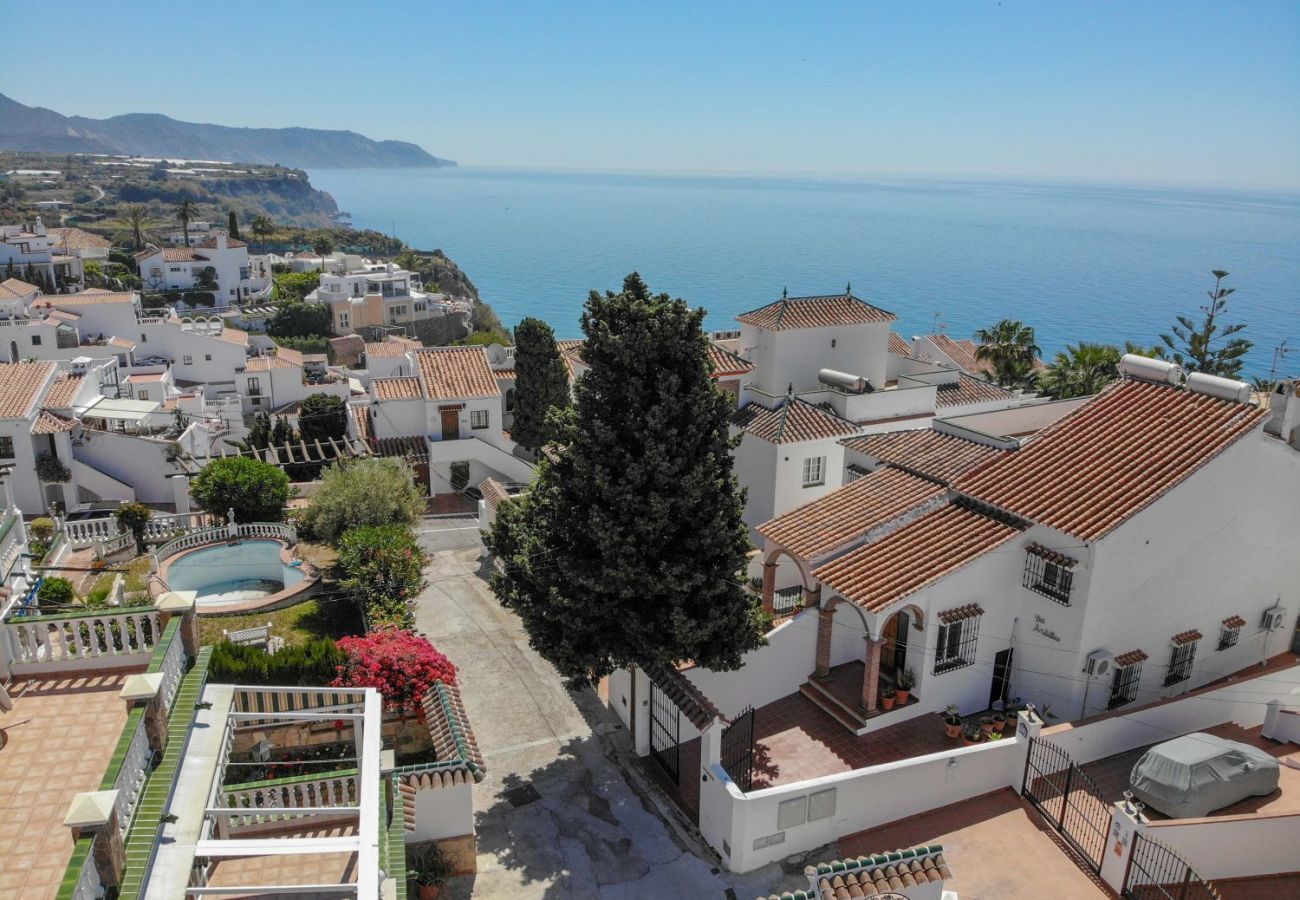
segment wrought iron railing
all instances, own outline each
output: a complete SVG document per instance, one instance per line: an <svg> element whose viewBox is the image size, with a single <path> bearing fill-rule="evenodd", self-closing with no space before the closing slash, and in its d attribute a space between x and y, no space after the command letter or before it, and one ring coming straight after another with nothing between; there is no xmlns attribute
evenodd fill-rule
<svg viewBox="0 0 1300 900"><path fill-rule="evenodd" d="M791 614L804 606L804 590L801 585L774 591L773 600L773 610L775 615L779 616Z"/></svg>
<svg viewBox="0 0 1300 900"><path fill-rule="evenodd" d="M1123 892L1123 896L1132 900L1218 900L1219 894L1214 885L1197 874L1175 851L1145 833L1135 835Z"/></svg>

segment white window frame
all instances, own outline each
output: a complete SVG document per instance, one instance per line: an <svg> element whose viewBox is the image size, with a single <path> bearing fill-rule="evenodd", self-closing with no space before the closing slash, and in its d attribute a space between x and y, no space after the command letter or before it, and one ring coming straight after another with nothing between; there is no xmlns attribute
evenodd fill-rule
<svg viewBox="0 0 1300 900"><path fill-rule="evenodd" d="M826 456L816 456L804 458L802 465L802 486L806 488L825 485Z"/></svg>

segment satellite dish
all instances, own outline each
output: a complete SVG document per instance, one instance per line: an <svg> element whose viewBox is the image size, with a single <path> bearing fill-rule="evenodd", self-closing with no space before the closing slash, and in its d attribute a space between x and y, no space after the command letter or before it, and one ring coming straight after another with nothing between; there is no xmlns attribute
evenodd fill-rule
<svg viewBox="0 0 1300 900"><path fill-rule="evenodd" d="M493 343L487 346L486 350L489 360L492 365L497 366L504 364L506 360L505 348L500 343Z"/></svg>

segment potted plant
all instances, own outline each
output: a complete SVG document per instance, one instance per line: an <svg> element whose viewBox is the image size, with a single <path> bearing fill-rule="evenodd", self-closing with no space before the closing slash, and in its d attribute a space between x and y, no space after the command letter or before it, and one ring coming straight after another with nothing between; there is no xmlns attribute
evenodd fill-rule
<svg viewBox="0 0 1300 900"><path fill-rule="evenodd" d="M1024 708L1023 704L1019 698L1015 698L1005 702L1004 713L1006 720L1004 730L1015 730L1019 712Z"/></svg>
<svg viewBox="0 0 1300 900"><path fill-rule="evenodd" d="M953 739L960 737L962 731L963 721L959 712L958 707L954 704L949 704L941 715L943 720L947 737Z"/></svg>
<svg viewBox="0 0 1300 900"><path fill-rule="evenodd" d="M442 885L453 872L451 865L436 844L429 843L412 847L407 854L407 878L416 885L416 894L420 900L435 900L440 894Z"/></svg>
<svg viewBox="0 0 1300 900"><path fill-rule="evenodd" d="M1007 736L1001 732L997 731L993 731L987 735L987 741L998 741L1003 739Z"/></svg>
<svg viewBox="0 0 1300 900"><path fill-rule="evenodd" d="M880 703L883 710L888 711L894 707L896 700L897 693L895 689L890 687L886 687L880 691Z"/></svg>
<svg viewBox="0 0 1300 900"><path fill-rule="evenodd" d="M993 729L993 717L985 715L979 718L979 729L985 734L991 733Z"/></svg>
<svg viewBox="0 0 1300 900"><path fill-rule="evenodd" d="M897 676L897 703L900 707L906 705L910 700L910 692L915 683L915 676L913 670L907 668Z"/></svg>
<svg viewBox="0 0 1300 900"><path fill-rule="evenodd" d="M1005 730L1006 720L1006 716L1003 711L999 710L993 712L991 717L993 724L992 732L1000 733Z"/></svg>
<svg viewBox="0 0 1300 900"><path fill-rule="evenodd" d="M968 723L963 727L962 734L963 740L966 745L971 745L979 743L984 740L985 736L979 725L972 723Z"/></svg>

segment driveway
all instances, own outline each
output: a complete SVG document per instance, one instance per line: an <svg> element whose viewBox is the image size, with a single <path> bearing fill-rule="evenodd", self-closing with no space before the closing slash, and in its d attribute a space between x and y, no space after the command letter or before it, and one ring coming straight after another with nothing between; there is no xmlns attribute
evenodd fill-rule
<svg viewBox="0 0 1300 900"><path fill-rule="evenodd" d="M662 800L638 774L629 780L618 760L628 758L628 735L592 691L569 692L553 668L530 649L519 619L499 606L489 590L476 532L464 530L458 519L426 520L418 528L421 543L430 551L429 585L418 601L417 626L457 665L465 704L489 771L475 791L478 838L478 875L449 886L451 898L641 898L679 896L749 900L776 888L787 890L803 886L802 861L789 864L790 875L775 865L743 877L720 871L718 861L687 832L671 826Z"/></svg>

